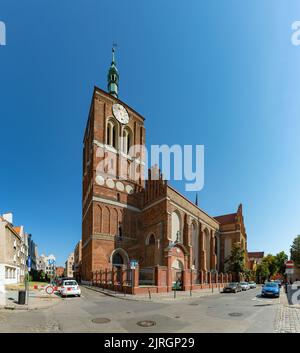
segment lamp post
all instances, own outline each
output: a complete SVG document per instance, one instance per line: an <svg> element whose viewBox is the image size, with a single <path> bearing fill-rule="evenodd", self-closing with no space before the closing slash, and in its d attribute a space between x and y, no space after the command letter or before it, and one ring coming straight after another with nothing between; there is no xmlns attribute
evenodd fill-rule
<svg viewBox="0 0 300 353"><path fill-rule="evenodd" d="M190 296L192 296L192 290L193 276L193 272L195 268L195 267L194 263L191 267L190 276Z"/></svg>
<svg viewBox="0 0 300 353"><path fill-rule="evenodd" d="M27 273L25 273L25 291L27 299L27 307L29 304L29 274L31 270L31 259L30 254L27 259L26 263L27 267L26 265L27 272L26 270Z"/></svg>

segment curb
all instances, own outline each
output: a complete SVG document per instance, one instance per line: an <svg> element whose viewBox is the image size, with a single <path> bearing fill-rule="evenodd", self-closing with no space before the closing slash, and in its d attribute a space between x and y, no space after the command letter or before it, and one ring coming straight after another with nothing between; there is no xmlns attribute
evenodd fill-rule
<svg viewBox="0 0 300 353"><path fill-rule="evenodd" d="M101 290L91 287L92 286L80 285L85 288L105 295L111 297L123 300L140 302L147 303L160 303L164 302L166 304L174 303L180 301L195 299L199 299L205 297L210 296L211 294L199 296L181 297L174 299L172 297L164 299L156 300L156 298L150 299L143 299L136 296L130 294L126 294L126 296L119 296L112 293L109 293L104 291L100 289ZM130 296L134 296L132 297L126 297L127 295ZM217 293L215 294L219 294L221 293Z"/></svg>
<svg viewBox="0 0 300 353"><path fill-rule="evenodd" d="M11 305L0 306L0 312L9 311L28 311L41 310L45 310L57 305L61 302L59 301L57 301L53 303L55 304L44 306L37 306L29 307L25 304L24 306L9 306Z"/></svg>
<svg viewBox="0 0 300 353"><path fill-rule="evenodd" d="M122 300L133 301L141 301L146 302L146 301L134 299L132 298L126 298L126 296L123 297L115 295L111 293L110 293L100 290L94 288L86 285L80 285L83 287L89 290L97 292L105 295L110 297L117 298ZM125 294L128 295L130 294Z"/></svg>

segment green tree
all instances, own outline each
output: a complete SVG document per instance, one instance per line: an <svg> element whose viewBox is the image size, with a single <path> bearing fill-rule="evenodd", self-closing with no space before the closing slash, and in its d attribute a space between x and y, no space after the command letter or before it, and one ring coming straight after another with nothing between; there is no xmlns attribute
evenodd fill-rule
<svg viewBox="0 0 300 353"><path fill-rule="evenodd" d="M269 278L270 274L269 268L267 263L262 261L261 264L258 264L256 270L256 274L257 282L263 282Z"/></svg>
<svg viewBox="0 0 300 353"><path fill-rule="evenodd" d="M262 263L266 264L267 268L268 266L269 274L269 278L277 273L277 268L276 257L274 255L270 254L269 254L263 258Z"/></svg>
<svg viewBox="0 0 300 353"><path fill-rule="evenodd" d="M250 281L254 279L255 275L254 271L251 270L246 268L244 272L245 279L246 281Z"/></svg>
<svg viewBox="0 0 300 353"><path fill-rule="evenodd" d="M244 272L246 268L245 267L245 250L241 248L240 243L236 243L232 245L231 254L225 259L225 263L229 264L228 265L228 271L233 273L237 275Z"/></svg>
<svg viewBox="0 0 300 353"><path fill-rule="evenodd" d="M294 240L290 250L291 256L291 260L293 260L295 264L299 267L300 267L300 235L298 235Z"/></svg>
<svg viewBox="0 0 300 353"><path fill-rule="evenodd" d="M40 270L38 273L38 280L41 281L45 281L45 279L46 275L44 271Z"/></svg>
<svg viewBox="0 0 300 353"><path fill-rule="evenodd" d="M281 274L279 275L284 275L285 271L285 263L288 259L288 255L283 251L277 253L275 257L275 261L277 269L277 273Z"/></svg>

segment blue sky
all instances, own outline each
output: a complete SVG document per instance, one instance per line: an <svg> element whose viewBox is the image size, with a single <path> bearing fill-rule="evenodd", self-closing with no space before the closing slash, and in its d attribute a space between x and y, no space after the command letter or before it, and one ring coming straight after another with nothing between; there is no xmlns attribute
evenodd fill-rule
<svg viewBox="0 0 300 353"><path fill-rule="evenodd" d="M276 2L269 0L240 1L236 0L178 1L150 1L130 0L100 1L96 0L78 1L0 0L0 21L5 21L7 32L7 46L0 46L0 105L1 135L0 212L13 211L15 224L23 224L28 232L32 233L39 247L39 252L54 253L61 265L81 236L81 172L82 140L94 84L106 90L106 75L111 57L111 46L114 41L118 43L117 62L120 74L120 98L146 117L147 144L203 144L205 148L205 187L199 194L199 206L212 215L234 212L242 201L248 237L248 249L275 253L281 250L288 251L293 238L300 233L300 84L300 47L291 45L292 23L300 18L300 1ZM195 200L195 193L185 193L183 183L175 182L176 187L191 199Z"/></svg>

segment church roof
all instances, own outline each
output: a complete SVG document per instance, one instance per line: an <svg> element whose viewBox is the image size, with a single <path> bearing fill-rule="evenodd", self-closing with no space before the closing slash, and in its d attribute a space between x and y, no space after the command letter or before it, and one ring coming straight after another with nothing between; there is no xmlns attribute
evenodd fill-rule
<svg viewBox="0 0 300 353"><path fill-rule="evenodd" d="M248 252L248 258L255 258L259 259L264 257L264 252Z"/></svg>

